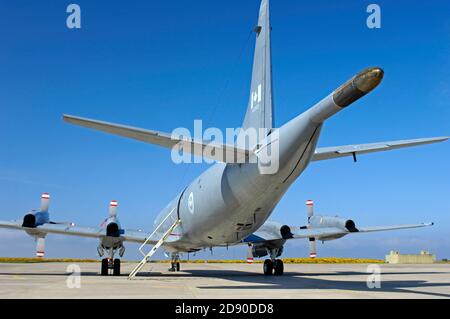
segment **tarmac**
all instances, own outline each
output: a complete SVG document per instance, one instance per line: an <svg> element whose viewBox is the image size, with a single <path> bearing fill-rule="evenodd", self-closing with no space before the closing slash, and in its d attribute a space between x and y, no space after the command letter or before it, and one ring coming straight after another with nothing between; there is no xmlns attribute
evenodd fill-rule
<svg viewBox="0 0 450 319"><path fill-rule="evenodd" d="M111 276L103 277L99 275L100 263L82 263L76 264L62 263L13 264L5 263L0 265L0 299L21 298L163 298L192 299L199 298L232 299L313 298L342 298L346 299L365 298L450 298L450 264L408 265L394 265L384 264L372 266L365 264L285 264L285 274L281 276L263 276L261 264L182 264L180 273L167 271L168 264L160 263L151 263L133 280L128 280L128 275L134 267L135 263L122 263L122 276ZM81 276L76 276L79 269Z"/></svg>

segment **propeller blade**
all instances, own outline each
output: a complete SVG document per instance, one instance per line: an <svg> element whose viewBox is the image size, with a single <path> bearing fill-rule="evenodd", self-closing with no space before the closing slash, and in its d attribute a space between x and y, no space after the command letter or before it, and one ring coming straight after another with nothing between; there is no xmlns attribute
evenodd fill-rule
<svg viewBox="0 0 450 319"><path fill-rule="evenodd" d="M309 254L310 258L316 258L317 256L317 245L316 240L314 237L310 237L312 238L309 238ZM307 200L306 203L307 210L308 224L307 228L311 228L310 223L309 225L310 219L314 214L313 200Z"/></svg>
<svg viewBox="0 0 450 319"><path fill-rule="evenodd" d="M45 253L45 238L43 237L37 237L36 240L36 257L41 258L43 258Z"/></svg>
<svg viewBox="0 0 450 319"><path fill-rule="evenodd" d="M316 258L317 256L317 246L316 239L314 238L309 238L309 257L312 258Z"/></svg>
<svg viewBox="0 0 450 319"><path fill-rule="evenodd" d="M40 211L43 212L48 212L49 206L50 197L49 193L43 193L41 196L41 204Z"/></svg>
<svg viewBox="0 0 450 319"><path fill-rule="evenodd" d="M109 215L112 216L117 216L117 212L118 202L116 200L112 200L110 203L109 210Z"/></svg>
<svg viewBox="0 0 450 319"><path fill-rule="evenodd" d="M247 263L252 264L253 262L253 254L252 250L253 246L250 244L248 245L247 254Z"/></svg>
<svg viewBox="0 0 450 319"><path fill-rule="evenodd" d="M308 222L310 218L311 217L312 217L314 213L313 205L313 201L311 200L307 200L306 202L307 212Z"/></svg>

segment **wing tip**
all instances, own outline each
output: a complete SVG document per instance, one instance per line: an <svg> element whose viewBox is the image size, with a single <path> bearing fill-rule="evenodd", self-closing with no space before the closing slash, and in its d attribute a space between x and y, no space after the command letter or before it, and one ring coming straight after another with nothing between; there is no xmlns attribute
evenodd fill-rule
<svg viewBox="0 0 450 319"><path fill-rule="evenodd" d="M425 227L434 226L435 223L433 222L422 222L419 227Z"/></svg>
<svg viewBox="0 0 450 319"><path fill-rule="evenodd" d="M65 122L72 123L74 120L79 119L80 119L79 117L67 114L63 114L62 116L62 120Z"/></svg>
<svg viewBox="0 0 450 319"><path fill-rule="evenodd" d="M438 141L445 141L449 139L450 139L450 136L442 136L440 137L430 138L435 140Z"/></svg>

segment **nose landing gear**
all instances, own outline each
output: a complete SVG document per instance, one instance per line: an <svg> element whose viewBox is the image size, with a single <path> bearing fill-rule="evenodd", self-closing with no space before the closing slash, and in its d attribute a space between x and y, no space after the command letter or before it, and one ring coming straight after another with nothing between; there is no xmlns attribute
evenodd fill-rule
<svg viewBox="0 0 450 319"><path fill-rule="evenodd" d="M109 270L112 269L113 271L113 276L120 276L120 269L121 263L120 259L116 258L117 259L107 258L103 258L101 262L101 275L104 276L108 276L109 274Z"/></svg>
<svg viewBox="0 0 450 319"><path fill-rule="evenodd" d="M106 249L109 256L108 258L103 258L101 262L101 275L104 276L108 276L110 272L109 270L113 270L112 271L113 276L120 276L121 266L121 260L117 258L115 260L114 257L117 248L110 248L108 249L102 246L102 247L99 246L98 250L102 252L102 256ZM119 249L119 255L122 257L125 250L123 246L122 245Z"/></svg>
<svg viewBox="0 0 450 319"><path fill-rule="evenodd" d="M173 253L171 256L171 267L167 270L171 272L176 272L180 271L180 261L179 263L180 258L178 253Z"/></svg>

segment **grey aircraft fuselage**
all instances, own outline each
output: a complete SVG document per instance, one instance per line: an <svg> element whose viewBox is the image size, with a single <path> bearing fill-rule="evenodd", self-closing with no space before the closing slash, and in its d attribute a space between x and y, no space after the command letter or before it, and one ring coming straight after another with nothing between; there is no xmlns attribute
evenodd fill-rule
<svg viewBox="0 0 450 319"><path fill-rule="evenodd" d="M180 219L181 223L165 245L166 250L181 251L193 251L207 247L231 245L240 241L256 231L268 218L286 191L309 164L316 147L322 124L311 122L307 111L284 125L279 130L279 168L276 174L265 174L261 172L257 163L228 164L218 163L209 168L196 179L163 210L155 220L156 227L168 213L177 214ZM161 231L170 227L169 222Z"/></svg>
<svg viewBox="0 0 450 319"><path fill-rule="evenodd" d="M258 23L254 30L256 38L249 100L242 127L235 142L228 144L182 136L68 115L62 116L66 122L85 127L180 151L218 161L192 182L161 211L154 223L153 233L121 229L116 213L117 201L110 202L110 215L100 227L80 227L70 224L50 222L48 211L49 194L43 193L40 212L27 214L22 221L0 221L0 227L24 230L37 239L36 253L38 257L44 257L44 236L49 233L83 236L101 239L98 252L101 257L107 251L109 257L102 259L101 275L107 275L111 268L114 275L120 275L120 260L113 257L117 249L123 257L125 250L123 242L128 241L142 244L140 250L145 256L128 277L133 278L160 246L172 254L172 272L180 269L179 253L196 251L217 246L228 246L244 243L248 244L247 260L268 255L263 267L265 275L283 275L283 260L275 259L281 255L285 241L294 238L308 238L311 258L316 256L316 239L323 241L337 239L351 233L381 231L431 226L431 223L356 228L353 220L313 214L312 201L307 202L308 226L288 226L267 220L288 189L307 167L311 161L329 159L352 155L356 162L356 154L363 154L445 141L450 137L441 137L317 148L317 144L324 122L376 88L383 79L384 71L377 67L366 68L316 104L280 127L275 129L272 90L271 39L269 0L261 0ZM154 246L146 255L141 249L148 243Z"/></svg>
<svg viewBox="0 0 450 319"><path fill-rule="evenodd" d="M268 0L262 0L257 27L255 28L256 40L249 102L242 129L246 132L251 129L267 129L262 133L257 133L257 142L250 145L243 146L238 137L237 145L245 149L252 150L252 154L257 157L255 161L240 163L216 163L196 179L163 210L155 220L155 227L159 226L162 220L169 214L174 214L182 221L164 244L165 249L173 252L194 251L209 247L233 245L240 242L260 228L266 221L286 191L307 167L313 157L322 126L325 120L342 110L374 89L382 80L384 73L379 67L367 68L352 78L315 105L279 128L273 128L273 114L270 21ZM260 166L259 152L269 148L277 149L278 169L269 173ZM174 221L169 219L157 229L160 234L166 233Z"/></svg>

